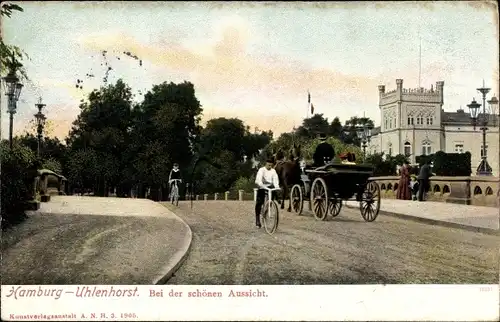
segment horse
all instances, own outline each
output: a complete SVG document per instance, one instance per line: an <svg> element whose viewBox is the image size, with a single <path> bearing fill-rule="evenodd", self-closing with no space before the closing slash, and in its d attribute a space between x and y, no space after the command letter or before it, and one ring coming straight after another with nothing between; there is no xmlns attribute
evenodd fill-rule
<svg viewBox="0 0 500 322"><path fill-rule="evenodd" d="M281 195L281 209L284 209L285 201L286 198L289 194L294 184L300 183L300 176L301 172L300 165L300 159L301 155L300 150L300 144L298 145L294 144L289 153L289 158L285 161L277 162L275 169L277 173L279 178L280 184L283 188L283 191ZM287 210L289 212L291 212L291 198L289 198L289 206ZM276 154L276 158L279 156L280 150ZM281 155L283 154L281 151Z"/></svg>

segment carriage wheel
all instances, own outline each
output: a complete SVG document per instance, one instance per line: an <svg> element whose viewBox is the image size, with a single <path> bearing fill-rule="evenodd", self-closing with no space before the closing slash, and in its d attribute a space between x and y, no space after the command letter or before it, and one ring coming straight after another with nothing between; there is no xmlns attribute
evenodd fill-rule
<svg viewBox="0 0 500 322"><path fill-rule="evenodd" d="M292 209L297 215L301 215L303 208L304 203L302 187L298 184L295 184L292 188L290 197L291 199Z"/></svg>
<svg viewBox="0 0 500 322"><path fill-rule="evenodd" d="M376 182L370 181L366 186L361 196L360 203L360 211L362 216L365 221L370 222L374 221L377 217L379 213L380 209L380 198L381 200L380 192L380 188Z"/></svg>
<svg viewBox="0 0 500 322"><path fill-rule="evenodd" d="M316 178L313 182L311 190L311 203L316 220L325 220L327 216L328 212L328 193L326 183L323 178Z"/></svg>
<svg viewBox="0 0 500 322"><path fill-rule="evenodd" d="M331 199L329 205L329 214L333 217L334 217L338 216L341 210L342 206L342 199L335 197Z"/></svg>

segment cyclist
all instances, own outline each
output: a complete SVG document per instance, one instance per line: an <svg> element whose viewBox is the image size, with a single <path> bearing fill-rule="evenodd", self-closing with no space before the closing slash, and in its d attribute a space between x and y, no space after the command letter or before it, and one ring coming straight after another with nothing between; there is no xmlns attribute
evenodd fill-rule
<svg viewBox="0 0 500 322"><path fill-rule="evenodd" d="M172 170L170 171L169 178L169 189L171 195L172 191L172 190L174 182L173 180L181 180L178 182L182 182L182 177L181 172L179 168L179 164L178 163L174 163Z"/></svg>
<svg viewBox="0 0 500 322"><path fill-rule="evenodd" d="M274 168L274 159L270 158L266 160L266 164L258 170L255 181L258 187L256 199L255 212L256 226L261 229L260 215L262 207L264 203L267 190L267 188L279 188L279 178Z"/></svg>

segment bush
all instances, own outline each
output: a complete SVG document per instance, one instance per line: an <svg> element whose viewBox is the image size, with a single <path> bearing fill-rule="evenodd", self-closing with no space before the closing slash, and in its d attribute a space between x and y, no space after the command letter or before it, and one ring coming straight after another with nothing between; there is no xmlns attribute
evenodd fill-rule
<svg viewBox="0 0 500 322"><path fill-rule="evenodd" d="M362 150L357 146L344 143L338 139L333 137L328 137L326 141L333 146L336 156L347 152L354 153L356 160L362 161L363 157ZM314 139L307 142L302 148L302 153L303 158L307 161L311 161L317 145L322 142L318 139Z"/></svg>
<svg viewBox="0 0 500 322"><path fill-rule="evenodd" d="M372 164L374 171L372 176L392 176L397 175L396 171L397 165L401 165L409 159L401 154L394 156L386 156L384 161L384 152L380 153L375 153L367 156L366 163Z"/></svg>
<svg viewBox="0 0 500 322"><path fill-rule="evenodd" d="M249 178L243 177L238 178L230 190L236 190L234 191L243 190L246 192L253 192L253 189L256 187L255 182L255 175L254 175Z"/></svg>
<svg viewBox="0 0 500 322"><path fill-rule="evenodd" d="M435 155L433 154L429 155L424 155L416 156L416 163L418 163L419 167L420 167L425 164L426 164L427 161L432 162L434 162L435 158Z"/></svg>
<svg viewBox="0 0 500 322"><path fill-rule="evenodd" d="M435 174L439 176L471 176L471 156L470 152L460 153L446 153L441 151L437 151L434 157L434 164L433 169Z"/></svg>
<svg viewBox="0 0 500 322"><path fill-rule="evenodd" d="M26 218L24 211L26 203L30 199L32 191L32 182L38 166L38 161L36 161L35 154L27 147L16 144L14 144L12 151L8 146L8 142L3 141L0 146L2 160L1 161L1 200L2 228L13 225L20 222Z"/></svg>

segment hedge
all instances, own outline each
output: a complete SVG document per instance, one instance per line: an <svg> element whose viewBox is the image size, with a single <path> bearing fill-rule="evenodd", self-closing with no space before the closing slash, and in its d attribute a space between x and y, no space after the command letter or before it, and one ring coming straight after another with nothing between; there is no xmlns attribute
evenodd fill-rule
<svg viewBox="0 0 500 322"><path fill-rule="evenodd" d="M417 163L421 166L428 161L433 162L433 171L436 175L441 176L470 176L472 171L471 170L471 156L470 152L460 153L446 153L442 151L439 151L434 154L430 155L425 155L417 156L416 159Z"/></svg>
<svg viewBox="0 0 500 322"><path fill-rule="evenodd" d="M434 157L434 163L433 167L434 173L439 176L471 176L471 156L470 152L460 153L445 153L441 151L437 151Z"/></svg>
<svg viewBox="0 0 500 322"><path fill-rule="evenodd" d="M15 142L11 151L8 146L8 142L4 141L0 144L1 162L1 199L2 229L9 227L22 221L26 218L25 211L26 202L28 202L33 189L32 184L36 171L40 164L36 159L35 154L29 148L19 145Z"/></svg>

